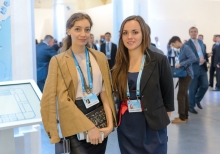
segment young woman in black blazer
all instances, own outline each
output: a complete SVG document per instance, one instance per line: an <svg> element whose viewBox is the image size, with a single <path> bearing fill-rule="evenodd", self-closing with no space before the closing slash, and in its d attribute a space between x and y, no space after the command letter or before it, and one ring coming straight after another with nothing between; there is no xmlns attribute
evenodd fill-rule
<svg viewBox="0 0 220 154"><path fill-rule="evenodd" d="M168 139L167 134L167 126L170 122L169 118L170 114L174 109L174 94L173 81L170 66L166 56L153 52L148 49L150 45L150 28L140 16L130 16L124 20L121 26L118 50L116 56L116 62L113 68L112 77L113 83L113 87L120 102L118 132L119 147L122 154L132 154L137 153L142 154L146 153L151 154L167 154L167 143Z"/></svg>

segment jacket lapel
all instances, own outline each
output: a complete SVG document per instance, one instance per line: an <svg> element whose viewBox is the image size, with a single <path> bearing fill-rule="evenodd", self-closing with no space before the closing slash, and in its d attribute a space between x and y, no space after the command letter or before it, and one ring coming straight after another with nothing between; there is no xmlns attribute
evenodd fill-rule
<svg viewBox="0 0 220 154"><path fill-rule="evenodd" d="M75 95L77 91L78 79L77 72L73 57L72 56L72 52L69 48L66 52L65 58L66 56L66 63L70 74L74 85Z"/></svg>
<svg viewBox="0 0 220 154"><path fill-rule="evenodd" d="M142 93L150 78L154 70L156 62L154 55L152 52L153 51L150 51L148 52L151 58L151 62L147 65L144 67L141 78L141 93ZM147 54L146 57L146 63L148 63L149 59Z"/></svg>
<svg viewBox="0 0 220 154"><path fill-rule="evenodd" d="M193 51L198 58L198 54L195 46L191 39L190 40L190 44L193 49Z"/></svg>

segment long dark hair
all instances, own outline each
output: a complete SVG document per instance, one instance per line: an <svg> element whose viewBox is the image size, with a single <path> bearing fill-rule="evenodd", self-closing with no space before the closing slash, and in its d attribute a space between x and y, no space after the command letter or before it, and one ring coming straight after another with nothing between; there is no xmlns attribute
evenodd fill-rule
<svg viewBox="0 0 220 154"><path fill-rule="evenodd" d="M142 39L141 48L143 53L143 55L146 51L149 57L147 50L149 47L151 42L150 35L150 30L149 26L145 23L144 19L140 16L137 16L133 15L135 16L130 16L125 19L122 24L120 30L120 36L119 40L117 53L116 55L115 64L113 68L112 77L113 88L115 92L117 97L122 101L126 100L127 98L126 92L127 84L127 75L129 67L129 60L130 62L128 50L125 46L123 42L122 37L123 30L125 23L129 21L134 20L138 22L141 28L142 36L143 41Z"/></svg>
<svg viewBox="0 0 220 154"><path fill-rule="evenodd" d="M70 30L74 25L75 22L81 20L86 19L88 20L90 24L90 28L92 27L93 23L89 15L84 13L75 13L67 20L66 27L66 32L69 28ZM71 47L72 43L71 37L72 36L68 35L63 39L63 45L61 49L61 52L63 52L67 50Z"/></svg>

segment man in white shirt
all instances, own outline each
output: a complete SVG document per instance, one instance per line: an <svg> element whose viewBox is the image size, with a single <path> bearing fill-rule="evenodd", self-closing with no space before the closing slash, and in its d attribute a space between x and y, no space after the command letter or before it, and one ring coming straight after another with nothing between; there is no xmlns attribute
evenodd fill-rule
<svg viewBox="0 0 220 154"><path fill-rule="evenodd" d="M159 38L157 37L155 37L155 44L158 49L160 49L160 45Z"/></svg>
<svg viewBox="0 0 220 154"><path fill-rule="evenodd" d="M108 60L109 66L111 70L114 65L115 63L115 58L117 50L117 47L115 43L114 45L114 43L110 41L111 37L111 33L110 32L106 32L105 35L105 43L101 44L101 50L100 48L101 52L103 52L105 54Z"/></svg>

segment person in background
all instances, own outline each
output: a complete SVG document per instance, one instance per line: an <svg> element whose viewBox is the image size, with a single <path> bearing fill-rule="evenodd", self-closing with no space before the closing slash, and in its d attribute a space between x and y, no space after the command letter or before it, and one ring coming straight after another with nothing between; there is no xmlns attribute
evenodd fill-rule
<svg viewBox="0 0 220 154"><path fill-rule="evenodd" d="M167 144L168 140L167 135L167 126L170 122L169 117L174 108L174 95L173 82L171 70L167 57L159 53L153 52L148 49L150 45L150 29L141 16L137 16L133 15L126 18L123 22L120 29L119 45L116 57L116 62L112 71L112 82L115 93L120 102L119 119L117 133L120 150L122 154L167 154ZM130 104L132 104L132 109L130 105Z"/></svg>
<svg viewBox="0 0 220 154"><path fill-rule="evenodd" d="M173 48L175 47L171 46L168 42L167 48L168 52L167 51L168 60L170 64L170 66L174 67L175 65L175 58L177 55L177 51Z"/></svg>
<svg viewBox="0 0 220 154"><path fill-rule="evenodd" d="M95 43L96 46L98 51L100 51L100 45L98 40L96 40Z"/></svg>
<svg viewBox="0 0 220 154"><path fill-rule="evenodd" d="M42 43L41 43L36 46L36 50L37 66L37 84L41 91L42 92L43 92L44 86L48 72L48 67L50 60L53 56L57 54L56 50L52 47L54 44L54 40L52 36L50 35L46 35Z"/></svg>
<svg viewBox="0 0 220 154"><path fill-rule="evenodd" d="M210 58L211 54L207 54L205 48L204 44L201 40L197 39L198 31L199 30L195 27L191 27L189 30L189 34L191 38L185 43L185 44L189 46L195 55L197 59L197 61L192 64L193 71L194 73L194 77L191 82L189 88L189 101L190 105L189 112L196 114L198 113L195 109L195 105L199 106L197 107L201 109L202 109L201 103L200 103L204 96L208 88L207 66L206 62L209 56Z"/></svg>
<svg viewBox="0 0 220 154"><path fill-rule="evenodd" d="M203 43L204 43L203 39L204 41L204 36L201 34L199 34L198 37L199 40L203 41ZM205 52L206 50L206 44L204 44L205 48Z"/></svg>
<svg viewBox="0 0 220 154"><path fill-rule="evenodd" d="M111 43L111 34L110 32L106 32L105 35L105 43L101 44L101 52L103 52L106 56L107 57L110 69L110 71L113 67L115 63L115 58L117 50L117 48L116 43L115 45L112 41Z"/></svg>
<svg viewBox="0 0 220 154"><path fill-rule="evenodd" d="M94 35L92 34L90 34L90 38L87 45L88 47L93 49L97 50L97 47L94 43Z"/></svg>
<svg viewBox="0 0 220 154"><path fill-rule="evenodd" d="M211 63L209 73L209 85L212 89L213 87L214 80L214 76L216 69L215 71L216 66L214 64L215 57L216 49L219 45L219 41L218 43L217 38L216 36L218 35L214 35L213 37L213 41L214 43L212 47L212 52L213 56L211 58Z"/></svg>
<svg viewBox="0 0 220 154"><path fill-rule="evenodd" d="M159 38L157 37L155 37L155 44L158 49L160 49L160 45Z"/></svg>
<svg viewBox="0 0 220 154"><path fill-rule="evenodd" d="M60 48L56 39L54 39L54 45L52 46L57 52L59 49Z"/></svg>
<svg viewBox="0 0 220 154"><path fill-rule="evenodd" d="M176 49L180 49L180 52L178 56L179 62L179 63L174 66L175 68L180 69L178 68L183 67L186 69L187 75L186 77L180 78L179 79L179 87L177 96L178 104L178 109L179 117L178 117L173 120L172 119L172 123L185 123L188 119L189 102L188 101L188 91L189 85L194 75L193 74L192 63L196 62L197 60L192 50L187 45L183 44L178 36L174 36L170 39L169 44L169 45L176 48Z"/></svg>
<svg viewBox="0 0 220 154"><path fill-rule="evenodd" d="M216 42L218 42L218 44L215 48L215 51L214 64L216 72L216 85L215 89L216 91L220 91L220 44L219 46L220 40L220 35L216 35Z"/></svg>

